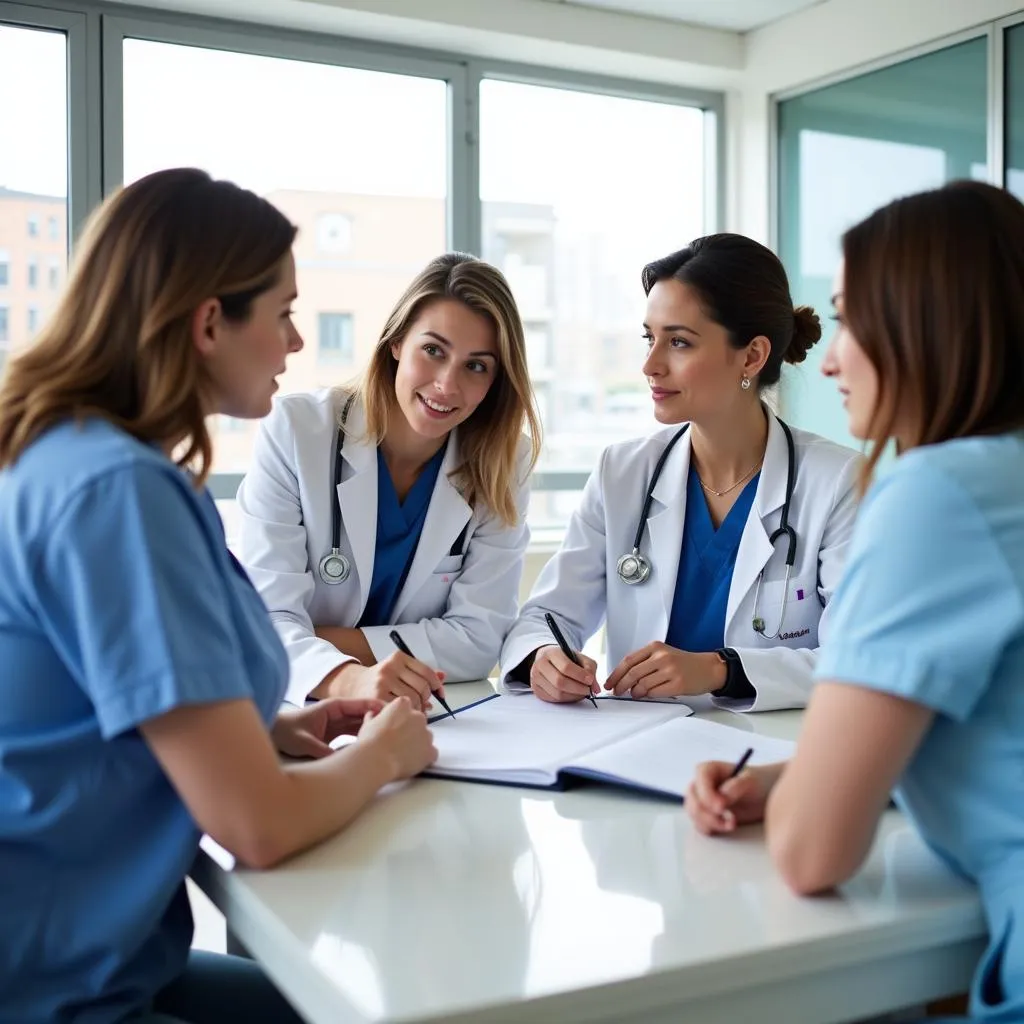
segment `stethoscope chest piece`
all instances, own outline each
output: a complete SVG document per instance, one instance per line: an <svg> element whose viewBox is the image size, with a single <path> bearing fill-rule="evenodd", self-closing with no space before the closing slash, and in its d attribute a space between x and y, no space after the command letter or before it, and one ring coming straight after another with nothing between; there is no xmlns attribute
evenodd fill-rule
<svg viewBox="0 0 1024 1024"><path fill-rule="evenodd" d="M345 582L351 574L351 563L349 559L335 548L321 559L319 566L319 574L324 584L335 585Z"/></svg>
<svg viewBox="0 0 1024 1024"><path fill-rule="evenodd" d="M616 569L619 578L628 585L636 585L645 582L651 573L651 565L647 558L634 549L633 551L620 557L617 562Z"/></svg>

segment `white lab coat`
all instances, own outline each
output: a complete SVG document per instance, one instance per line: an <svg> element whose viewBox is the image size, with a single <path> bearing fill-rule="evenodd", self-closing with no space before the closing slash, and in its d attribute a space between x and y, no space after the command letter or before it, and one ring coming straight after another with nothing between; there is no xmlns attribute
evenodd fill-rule
<svg viewBox="0 0 1024 1024"><path fill-rule="evenodd" d="M646 583L627 586L616 574L617 559L631 550L644 499L657 459L679 427L674 425L648 437L609 446L590 477L559 552L547 564L504 643L501 658L501 680L535 649L553 642L542 615L550 610L573 647L579 650L604 620L607 624L607 666L609 673L625 656L651 642L666 639L680 558L691 448L689 431L675 444L657 484L640 550L651 560L652 572ZM754 701L716 700L723 708L756 711L806 706L818 647L828 627L828 606L840 575L856 513L856 479L861 459L856 452L804 431L793 429L797 474L788 521L797 533L797 550L791 578L784 626L778 639L766 640L752 629L754 593L760 571L766 569L757 608L769 633L776 629L784 589L787 542L780 538L773 552L769 537L779 524L786 491L788 455L785 433L770 412L767 446L754 501L740 541L727 603L724 646L735 648L756 694Z"/></svg>
<svg viewBox="0 0 1024 1024"><path fill-rule="evenodd" d="M329 672L350 658L314 634L314 626L356 627L366 604L373 573L377 523L377 452L374 444L359 440L365 433L365 412L357 399L350 408L343 451L344 466L336 497L332 492L335 430L344 396L327 389L314 393L282 396L260 427L252 463L237 495L241 522L239 556L266 605L290 658L290 677L287 699L299 705ZM522 443L516 501L520 522L511 528L486 509L473 511L448 476L459 463L457 429L450 437L411 566L392 613L391 624L362 628L378 662L396 650L388 635L393 624L402 623L401 636L417 658L456 681L485 677L496 664L502 640L515 615L519 584L529 532L525 522L529 493L527 442ZM320 579L317 565L331 547L332 502L337 500L342 513L341 550L352 562L352 573L344 583L329 586ZM465 524L470 523L460 556L449 554Z"/></svg>

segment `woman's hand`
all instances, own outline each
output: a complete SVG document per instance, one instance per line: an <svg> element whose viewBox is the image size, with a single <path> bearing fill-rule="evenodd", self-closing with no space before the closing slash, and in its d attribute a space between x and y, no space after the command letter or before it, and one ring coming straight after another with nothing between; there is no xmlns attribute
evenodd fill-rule
<svg viewBox="0 0 1024 1024"><path fill-rule="evenodd" d="M382 755L390 764L391 779L395 781L417 775L437 759L437 753L425 717L407 698L398 697L377 713L368 715L358 733L357 746L365 746Z"/></svg>
<svg viewBox="0 0 1024 1024"><path fill-rule="evenodd" d="M784 765L779 764L747 768L734 778L730 778L734 766L728 762L712 761L700 764L686 795L685 806L696 828L705 835L726 834L734 831L737 826L763 820L768 796L779 777Z"/></svg>
<svg viewBox="0 0 1024 1024"><path fill-rule="evenodd" d="M556 644L538 648L530 673L530 684L535 695L548 702L576 702L600 691L596 679L596 661L582 654L578 655L583 666L575 665Z"/></svg>
<svg viewBox="0 0 1024 1024"><path fill-rule="evenodd" d="M626 656L609 676L604 686L618 696L630 693L636 699L648 697L690 696L709 693L723 686L726 680L726 667L715 652L695 653L679 650L657 640Z"/></svg>
<svg viewBox="0 0 1024 1024"><path fill-rule="evenodd" d="M375 699L356 699L332 698L304 708L282 708L271 728L272 739L279 752L294 757L322 757L332 752L331 741L342 735L354 735L358 733L367 715L379 712L384 703Z"/></svg>
<svg viewBox="0 0 1024 1024"><path fill-rule="evenodd" d="M408 698L413 707L420 710L428 710L433 706L430 699L433 691L444 697L443 683L444 673L435 671L424 663L399 651L395 651L389 657L371 666L365 666L352 662L346 663L330 681L328 687L332 696L375 700L389 702L401 697Z"/></svg>

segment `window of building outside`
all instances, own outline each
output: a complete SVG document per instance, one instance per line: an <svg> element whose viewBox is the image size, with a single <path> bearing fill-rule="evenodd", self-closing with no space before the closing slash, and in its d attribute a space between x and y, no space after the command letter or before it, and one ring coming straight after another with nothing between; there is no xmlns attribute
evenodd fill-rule
<svg viewBox="0 0 1024 1024"><path fill-rule="evenodd" d="M447 249L448 84L440 80L128 38L123 45L124 182L161 168L194 165L260 193L281 209L300 228L295 247L299 296L295 304L295 325L306 341L305 349L288 357L288 370L280 379L282 394L339 384L366 362L390 311L410 281L429 260ZM214 484L230 494L249 463L257 423L246 423L237 431L215 422ZM349 329L332 322L330 339L348 347L350 367L319 358L321 315L333 315L341 306L350 318ZM230 540L235 530L234 501L218 501ZM267 147L267 125L283 126L288 144ZM402 151L416 158L395 159L395 139L402 139Z"/></svg>
<svg viewBox="0 0 1024 1024"><path fill-rule="evenodd" d="M17 97L17 102L0 102L0 139L29 139L31 144L20 146L0 144L0 282L4 304L0 309L0 350L15 352L28 343L56 299L49 294L43 302L31 289L38 287L40 261L64 268L67 260L68 130L67 103L67 41L64 32L17 27L0 23L0 97ZM58 225L55 238L51 229L41 232L42 223Z"/></svg>
<svg viewBox="0 0 1024 1024"><path fill-rule="evenodd" d="M48 282L50 290L58 290L60 283L60 267L59 263L55 261L51 261L48 271Z"/></svg>
<svg viewBox="0 0 1024 1024"><path fill-rule="evenodd" d="M318 360L323 363L348 364L352 362L354 351L354 329L353 318L350 313L322 312L318 314L318 333L317 337L318 353Z"/></svg>
<svg viewBox="0 0 1024 1024"><path fill-rule="evenodd" d="M987 41L980 37L783 101L778 106L779 197L779 252L788 271L795 301L812 305L825 320L829 312L833 278L839 262L841 234L848 227L890 200L958 178L986 178L987 166ZM827 336L798 367L783 367L782 411L802 427L855 446L833 384L820 375L820 363L827 346Z"/></svg>
<svg viewBox="0 0 1024 1024"><path fill-rule="evenodd" d="M538 469L574 473L580 485L574 490L532 492L530 519L535 539L558 533L577 504L582 483L607 444L646 433L655 427L649 389L641 370L645 354L642 327L646 300L639 279L644 264L678 249L705 232L705 113L692 107L496 80L483 80L480 95L480 171L484 257L499 266L507 276L524 321L529 365L544 424L544 449ZM655 172L648 154L657 153Z"/></svg>
<svg viewBox="0 0 1024 1024"><path fill-rule="evenodd" d="M52 216L48 218L48 223L49 239L52 241L58 241L60 237L60 227L58 218Z"/></svg>

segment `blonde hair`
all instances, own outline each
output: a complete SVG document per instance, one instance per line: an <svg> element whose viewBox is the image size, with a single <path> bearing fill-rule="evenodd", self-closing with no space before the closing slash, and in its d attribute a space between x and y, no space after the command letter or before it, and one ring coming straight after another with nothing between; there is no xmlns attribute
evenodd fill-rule
<svg viewBox="0 0 1024 1024"><path fill-rule="evenodd" d="M386 436L390 416L395 405L395 386L397 363L391 348L404 339L413 323L433 301L453 298L488 319L496 329L499 365L497 375L481 404L458 428L461 462L453 473L469 506L485 505L507 525L514 525L518 518L516 503L518 451L524 428L530 437L531 455L528 471L532 469L540 453L541 431L526 362L524 333L521 318L507 281L496 267L463 253L449 253L433 259L407 288L388 318L367 369L356 386L365 408L368 436L378 441Z"/></svg>
<svg viewBox="0 0 1024 1024"><path fill-rule="evenodd" d="M209 383L203 362L192 341L192 316L203 302L216 296L228 321L245 322L254 299L276 283L297 230L277 209L257 195L195 169L174 169L154 173L117 192L96 211L79 247L67 286L56 309L32 346L12 359L0 384L0 468L11 464L43 431L67 418L104 417L143 442L180 446L175 458L179 465L194 464L200 486L209 472L213 449L204 419L204 399Z"/></svg>

